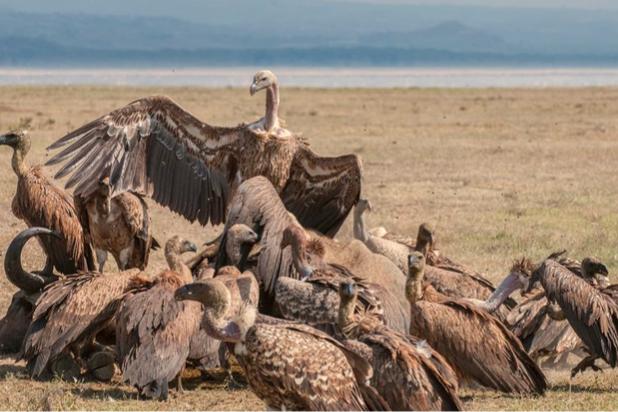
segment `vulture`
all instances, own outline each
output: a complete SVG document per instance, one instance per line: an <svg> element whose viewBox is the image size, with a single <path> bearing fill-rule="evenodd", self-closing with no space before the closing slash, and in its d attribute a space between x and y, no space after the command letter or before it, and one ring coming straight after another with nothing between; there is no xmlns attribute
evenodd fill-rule
<svg viewBox="0 0 618 412"><path fill-rule="evenodd" d="M124 192L112 197L108 177L100 181L96 190L87 200L75 195L75 205L81 223L95 250L100 272L103 272L108 252L112 254L120 270L135 268L143 270L147 267L150 250L160 248L157 240L153 238L152 233L151 220L146 202L142 197L130 192Z"/></svg>
<svg viewBox="0 0 618 412"><path fill-rule="evenodd" d="M198 331L191 337L190 350L188 357L188 361L196 366L203 372L216 367L222 366L228 371L228 383L231 388L241 387L233 378L232 371L226 359L221 357L225 352L225 346L218 340L211 337L203 327L200 327ZM247 271L242 273L236 268L232 266L227 266L220 269L216 274L216 278L226 286L230 292L231 298L231 303L229 311L229 316L238 316L243 304L247 303L257 307L259 296L259 288L256 280L252 273ZM200 280L207 280L206 277Z"/></svg>
<svg viewBox="0 0 618 412"><path fill-rule="evenodd" d="M463 406L457 394L458 382L455 373L445 359L424 341L399 333L384 325L382 321L367 313L359 314L357 308L358 290L354 282L340 282L339 290L340 300L337 323L339 329L343 336L344 345L357 353L372 364L374 372L370 383L387 402L391 410L463 410Z"/></svg>
<svg viewBox="0 0 618 412"><path fill-rule="evenodd" d="M373 370L368 362L325 333L306 325L258 315L255 306L248 304L244 305L239 316L226 319L231 303L230 290L216 278L186 285L176 291L176 299L202 302L204 308L203 325L210 335L226 343L229 351L234 355L243 369L250 386L257 396L263 400L269 408L280 410L385 410L387 406L379 394L367 384Z"/></svg>
<svg viewBox="0 0 618 412"><path fill-rule="evenodd" d="M154 285L147 290L129 297L123 301L116 318L116 347L124 381L137 388L142 397L166 400L168 396L168 383L178 377L177 390L182 391L180 375L190 354L191 339L198 331L202 314L201 306L196 302L182 302L174 299L175 290L193 280L191 272L181 259L181 254L189 251L196 252L197 248L194 243L175 236L165 244L165 255L170 269L159 274L154 281Z"/></svg>
<svg viewBox="0 0 618 412"><path fill-rule="evenodd" d="M101 331L113 320L124 297L150 287L151 281L137 268L125 271L105 274L97 272L86 272L57 280L45 289L37 300L31 323L26 334L21 356L27 361L31 376L36 378L45 376L47 372L63 375L62 367L56 367L56 362L64 359L72 354L76 363L82 356L82 352L90 348L97 334Z"/></svg>
<svg viewBox="0 0 618 412"><path fill-rule="evenodd" d="M390 293L380 285L368 282L355 275L343 266L324 262L321 244L315 240L308 240L303 229L296 225L292 225L284 230L280 246L283 250L286 246L291 248L293 265L301 276L301 281L288 278L279 278L275 290L275 301L282 315L288 319L298 320L315 326L335 323L338 314L339 300L338 292L340 283L346 281L355 281L359 290L359 297L356 301L357 311L371 313L381 319L388 325L405 333L404 317L400 313L400 307Z"/></svg>
<svg viewBox="0 0 618 412"><path fill-rule="evenodd" d="M21 254L26 241L35 236L53 236L60 238L58 234L46 228L31 227L22 231L13 239L9 245L4 258L4 265L5 273L9 281L19 289L13 296L6 314L0 321L0 354L18 353L22 346L23 340L31 321L35 303L44 287L59 278L52 274L47 274L42 271L31 273L24 269L21 263Z"/></svg>
<svg viewBox="0 0 618 412"><path fill-rule="evenodd" d="M5 134L0 136L0 145L6 145L13 148L12 165L13 170L17 176L17 189L12 202L12 211L15 216L25 222L28 227L42 227L52 230L61 236L47 236L38 238L48 259L44 273L51 275L54 268L64 274L73 274L80 270L94 269L94 263L92 253L86 239L72 200L69 195L50 181L45 175L40 166L29 166L25 158L31 147L31 141L25 131Z"/></svg>
<svg viewBox="0 0 618 412"><path fill-rule="evenodd" d="M446 358L461 378L474 381L484 386L503 392L525 394L535 393L541 394L547 389L547 380L536 364L528 355L519 340L495 317L471 303L461 300L451 299L437 292L430 284L424 284L425 256L419 252L413 252L409 258L409 273L405 292L411 306L410 334L426 340L429 344Z"/></svg>
<svg viewBox="0 0 618 412"><path fill-rule="evenodd" d="M401 292L405 286L405 279L394 265L384 257L371 252L360 242L354 241L347 245L343 245L309 230L303 230L294 216L287 211L272 185L266 178L258 176L241 183L231 204L229 216L222 235L221 244L225 244L231 227L237 224L246 224L257 234L259 241L254 250L259 249L256 266L252 268L260 285L260 307L262 312L274 314L275 302L275 290L278 280L285 277L300 279L301 275L295 267L291 245L282 248L281 244L285 230L291 226L298 227L303 234L299 239L307 239L306 246L310 265L323 265L331 263L345 268L359 278L372 283L380 283L389 296L381 300L384 306L387 322L398 331L405 331L409 322L409 305ZM234 263L228 257L226 251L220 248L216 263L217 268ZM241 270L247 269L246 249L239 265Z"/></svg>
<svg viewBox="0 0 618 412"><path fill-rule="evenodd" d="M383 236L374 235L365 229L363 214L367 211L372 209L371 203L366 199L359 199L354 209L353 216L354 220L353 225L355 238L363 242L373 252L383 255L397 265L405 275L408 270L407 256L413 251L418 251L424 254L429 265L426 270L426 279L440 292L450 297L457 298L467 298L481 300L487 299L495 289L492 283L484 275L453 261L434 248L435 236L430 226L426 223L420 224L416 241L409 239L396 239L387 235ZM516 305L514 300L508 298L506 305L510 308ZM506 316L506 310L501 315Z"/></svg>
<svg viewBox="0 0 618 412"><path fill-rule="evenodd" d="M574 273L553 259L547 259L530 274L525 270L513 272L511 276L520 278L519 285L524 285L523 289L530 292L537 284L541 285L549 302L556 303L560 308L551 315L559 319L565 318L586 347L589 354L570 372L572 376L589 368L599 370L594 361L600 358L606 361L612 368L616 366L618 359L618 305L611 290L599 289ZM600 270L599 267L590 270Z"/></svg>
<svg viewBox="0 0 618 412"><path fill-rule="evenodd" d="M66 187L74 187L74 194L87 198L96 190L97 182L109 175L112 194L131 190L146 195L192 222L196 220L205 225L209 222L215 225L226 221L228 204L239 183L256 176L263 175L270 181L286 207L305 226L331 237L335 235L359 196L361 189L361 162L359 156L351 154L335 157L320 157L299 136L282 132L277 120L278 88L275 77L264 74L257 74L251 87L252 93L267 88L266 116L256 123L234 127L216 127L204 123L185 110L168 97L160 96L142 98L109 113L71 132L51 145L48 150L64 148L48 161L48 165L64 164L54 177L59 178L70 175Z"/></svg>

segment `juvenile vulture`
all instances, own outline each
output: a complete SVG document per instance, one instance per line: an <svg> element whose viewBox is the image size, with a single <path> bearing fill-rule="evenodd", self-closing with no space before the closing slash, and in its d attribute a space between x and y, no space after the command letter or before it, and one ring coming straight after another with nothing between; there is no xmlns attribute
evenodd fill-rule
<svg viewBox="0 0 618 412"><path fill-rule="evenodd" d="M5 273L9 281L19 289L13 296L6 314L0 321L0 353L16 353L21 349L24 338L31 321L36 301L44 287L59 278L53 274L48 274L43 271L31 273L24 269L21 262L21 253L26 241L35 236L59 236L49 229L33 227L20 232L10 243L4 257L4 265Z"/></svg>
<svg viewBox="0 0 618 412"><path fill-rule="evenodd" d="M55 178L71 175L66 187L75 187L74 193L87 199L94 192L98 181L109 175L113 194L130 190L145 194L191 221L198 220L203 226L210 222L214 225L225 222L230 195L240 183L254 176L264 175L273 185L286 207L306 227L314 229L328 236L334 236L357 200L361 189L361 165L359 156L321 157L314 153L305 142L295 135L280 137L281 130L277 123L278 93L274 78L263 73L256 75L251 92L267 89L267 111L264 119L252 125L242 124L236 127L215 127L202 122L167 97L161 96L142 98L97 119L64 136L48 148L55 149L68 146L48 161L48 166L64 162Z"/></svg>
<svg viewBox="0 0 618 412"><path fill-rule="evenodd" d="M37 301L34 313L24 341L23 357L27 362L32 377L42 377L47 371L56 372L55 361L71 353L77 362L80 358L83 350L89 349L97 334L111 322L117 311L123 298L131 294L149 287L151 282L138 268L121 272L104 274L97 272L87 272L60 279L46 288Z"/></svg>
<svg viewBox="0 0 618 412"><path fill-rule="evenodd" d="M425 264L425 258L421 252L413 252L409 258L409 273L405 293L411 305L411 315L410 334L427 340L429 344L446 358L461 378L474 381L484 386L507 393L543 393L548 386L543 374L532 359L528 355L518 339L497 319L484 310L466 301L449 299L435 290L431 285L423 284Z"/></svg>
<svg viewBox="0 0 618 412"><path fill-rule="evenodd" d="M450 297L457 298L468 298L482 300L487 299L495 289L492 283L483 275L463 265L453 261L435 249L435 235L429 225L424 223L419 226L416 241L409 239L396 239L391 236L381 236L373 235L366 230L363 214L373 209L368 199L359 199L354 209L354 237L363 242L372 251L386 257L398 266L405 275L408 270L407 256L414 251L418 251L424 254L429 265L426 270L426 279L440 292ZM506 303L507 307L514 307L516 302L509 298ZM502 315L506 316L506 310Z"/></svg>
<svg viewBox="0 0 618 412"><path fill-rule="evenodd" d="M182 391L180 376L190 352L191 339L198 330L203 310L197 302L181 302L174 299L174 293L176 289L192 281L191 272L181 259L181 253L198 251L195 244L175 236L165 244L165 255L170 269L163 272L157 276L152 287L144 292L131 296L124 300L117 316L116 327L116 346L124 381L137 388L141 396L164 400L168 398L168 383L178 377L177 390Z"/></svg>
<svg viewBox="0 0 618 412"><path fill-rule="evenodd" d="M356 352L371 363L374 371L371 383L387 402L392 410L462 410L463 406L457 394L458 386L457 378L453 370L443 357L435 351L424 341L396 332L371 315L358 313L356 306L358 291L354 282L342 282L339 289L340 301L337 324L344 338L343 342L345 346Z"/></svg>
<svg viewBox="0 0 618 412"><path fill-rule="evenodd" d="M291 246L282 248L281 244L285 230L291 226L300 228L304 235L299 238L307 240L305 250L296 256L307 254L311 264L332 264L344 267L356 276L368 282L381 284L388 293L388 299L381 299L385 305L386 320L397 330L405 331L409 322L409 305L401 291L405 288L405 279L395 265L382 256L372 253L362 243L355 241L345 245L308 230L302 230L294 216L287 211L272 185L266 178L257 176L242 183L239 188L231 204L229 216L224 229L221 244L225 244L231 228L237 224L246 224L257 234L259 241L254 250L259 249L256 266L251 268L259 282L261 291L260 303L261 311L269 313L274 308L275 290L278 279L286 277L298 279L302 276L295 267ZM217 260L217 268L233 263L221 247ZM239 265L241 270L247 269L244 255Z"/></svg>
<svg viewBox="0 0 618 412"><path fill-rule="evenodd" d="M217 278L186 285L176 292L176 299L198 301L204 305L203 324L208 333L226 343L243 369L251 388L270 408L293 410L382 410L387 407L383 400L367 383L372 373L371 366L363 359L326 334L309 326L257 315L255 307L247 304L240 315L231 319L226 319L229 310L231 298L228 289Z"/></svg>
<svg viewBox="0 0 618 412"><path fill-rule="evenodd" d="M599 370L594 361L599 358L605 360L612 368L616 366L618 359L618 306L611 290L599 289L574 273L553 259L547 259L531 272L531 263L522 266L529 270L513 270L509 276L512 290L520 287L529 292L540 283L550 304L555 303L559 306L559 310L553 311L552 316L559 319L565 318L584 344L589 354L571 372L572 377L588 368Z"/></svg>
<svg viewBox="0 0 618 412"><path fill-rule="evenodd" d="M52 230L61 237L46 236L38 239L48 258L45 272L51 275L53 268L64 274L73 274L80 270L94 269L92 253L85 240L84 234L72 201L69 195L52 183L44 174L40 166L29 166L25 158L31 147L30 137L24 132L4 134L0 136L0 145L6 145L13 148L12 165L13 170L17 176L17 189L12 202L12 211L15 216L25 222L28 227L42 227Z"/></svg>
<svg viewBox="0 0 618 412"><path fill-rule="evenodd" d="M152 236L151 220L147 205L143 198L130 192L124 192L112 197L109 181L106 177L98 184L97 189L89 198L85 199L75 195L75 204L81 223L95 250L100 272L103 272L108 252L112 254L120 270L138 268L143 270L147 267L150 250L159 248L159 244Z"/></svg>

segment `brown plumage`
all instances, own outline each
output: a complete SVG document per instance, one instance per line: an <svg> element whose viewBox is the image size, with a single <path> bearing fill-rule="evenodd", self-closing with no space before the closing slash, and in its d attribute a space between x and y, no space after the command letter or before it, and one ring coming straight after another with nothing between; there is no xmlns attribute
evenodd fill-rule
<svg viewBox="0 0 618 412"><path fill-rule="evenodd" d="M202 313L200 305L195 302L180 302L174 299L174 293L176 289L192 281L191 271L182 261L180 255L185 252L197 250L196 245L175 236L166 243L165 253L170 269L163 272L156 277L153 287L143 292L132 296L124 300L117 316L116 329L116 346L124 381L138 388L141 395L149 398L168 399L168 385L183 369L190 352L191 339L198 330Z"/></svg>
<svg viewBox="0 0 618 412"><path fill-rule="evenodd" d="M142 197L130 192L124 192L112 197L108 179L104 178L99 184L96 191L87 199L83 199L79 196L75 196L75 205L82 225L96 252L100 272L102 272L107 258L107 253L111 252L120 270L134 268L145 269L148 263L149 254L151 249L157 249L159 245L152 235L152 226L147 204Z"/></svg>
<svg viewBox="0 0 618 412"><path fill-rule="evenodd" d="M618 306L611 293L597 288L586 281L552 259L547 259L534 271L529 279L529 290L539 282L544 290L549 302L556 302L573 329L585 345L590 355L581 361L572 371L572 376L589 367L596 369L593 362L599 358L604 359L611 367L615 367L618 361Z"/></svg>
<svg viewBox="0 0 618 412"><path fill-rule="evenodd" d="M49 286L41 295L37 301L31 324L24 341L23 357L28 363L31 375L35 377L42 376L52 362L62 354L69 351L78 356L83 346L91 342L94 338L114 317L122 300L125 296L150 286L150 281L137 268L123 272L104 274L96 272L88 272L58 280Z"/></svg>
<svg viewBox="0 0 618 412"><path fill-rule="evenodd" d="M372 315L367 313L358 313L355 307L358 296L357 286L350 282L342 282L339 289L340 303L337 324L343 336L343 343L349 348L370 361L374 370L371 383L387 402L392 410L462 410L463 406L457 394L458 384L455 373L445 359L424 341L397 332L386 326Z"/></svg>
<svg viewBox="0 0 618 412"><path fill-rule="evenodd" d="M370 364L329 336L309 326L275 319L262 318L257 320L255 307L246 304L241 316L225 321L230 303L229 291L217 278L184 286L176 292L177 299L201 301L205 309L203 321L211 335L228 343L228 348L232 351L242 367L253 391L271 408L293 410L349 410L384 409L386 405L376 392L365 384L372 372Z"/></svg>
<svg viewBox="0 0 618 412"><path fill-rule="evenodd" d="M411 315L410 334L427 340L429 344L444 356L462 378L475 381L484 386L508 393L543 393L548 386L543 374L532 359L528 355L518 339L497 319L484 310L464 301L450 299L436 292L431 285L423 284L425 262L422 253L415 252L410 255L408 280L406 286L406 294L411 304Z"/></svg>
<svg viewBox="0 0 618 412"><path fill-rule="evenodd" d="M96 188L96 182L109 175L113 193L131 190L150 196L156 201L194 222L218 224L225 221L227 205L238 184L252 177L262 175L270 181L288 209L305 225L329 236L334 236L358 198L361 188L361 164L358 156L321 157L315 154L304 141L294 134L281 136L275 123L266 121L256 128L256 124L233 127L214 127L202 122L167 97L155 96L140 99L95 120L68 134L49 147L49 150L69 146L49 160L48 164L66 163L57 174L57 178L71 174L67 187L75 186L76 194L87 198Z"/></svg>
<svg viewBox="0 0 618 412"><path fill-rule="evenodd" d="M0 145L7 145L13 148L12 167L17 177L17 189L12 204L12 211L15 216L25 222L28 227L43 227L54 231L59 234L61 238L45 237L38 239L48 258L48 271L51 275L52 264L59 272L66 274L73 274L80 270L94 269L93 265L92 252L86 243L84 234L72 201L69 195L50 181L44 174L40 166L29 167L25 159L31 145L29 136L24 132L10 133L0 136Z"/></svg>

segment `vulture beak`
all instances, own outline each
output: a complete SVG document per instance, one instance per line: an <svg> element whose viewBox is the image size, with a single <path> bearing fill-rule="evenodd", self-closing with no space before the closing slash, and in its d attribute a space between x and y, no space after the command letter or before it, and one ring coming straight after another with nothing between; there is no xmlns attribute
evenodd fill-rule
<svg viewBox="0 0 618 412"><path fill-rule="evenodd" d="M248 233L248 235L247 242L252 243L256 243L258 240L258 235L253 231L252 231Z"/></svg>
<svg viewBox="0 0 618 412"><path fill-rule="evenodd" d="M610 284L609 277L605 275L600 275L598 274L594 276L600 288L604 289L605 288L606 288L611 285Z"/></svg>
<svg viewBox="0 0 618 412"><path fill-rule="evenodd" d="M199 301L197 290L200 288L195 287L195 284L189 284L181 287L176 290L174 294L174 298L178 301L189 300Z"/></svg>
<svg viewBox="0 0 618 412"><path fill-rule="evenodd" d="M198 249L196 244L193 242L187 241L185 247L186 251L191 252L197 252Z"/></svg>
<svg viewBox="0 0 618 412"><path fill-rule="evenodd" d="M255 82L251 84L250 89L250 95L253 96L256 92L260 90Z"/></svg>
<svg viewBox="0 0 618 412"><path fill-rule="evenodd" d="M343 295L346 296L353 296L355 293L355 283L351 282L344 282L340 285Z"/></svg>

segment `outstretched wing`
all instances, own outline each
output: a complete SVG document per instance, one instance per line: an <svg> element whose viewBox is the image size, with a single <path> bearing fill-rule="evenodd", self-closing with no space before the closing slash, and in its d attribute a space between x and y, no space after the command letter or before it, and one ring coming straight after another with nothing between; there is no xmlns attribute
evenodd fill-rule
<svg viewBox="0 0 618 412"><path fill-rule="evenodd" d="M258 176L247 180L240 185L232 201L221 244L225 246L227 239L227 232L234 224L244 224L252 228L259 236L261 250L258 261L257 276L263 290L273 293L277 278L284 276L294 276L295 272L292 263L292 256L289 247L282 251L280 244L284 230L291 224L298 224L293 216L287 211L272 184L264 177ZM217 269L229 263L226 256L225 247L221 247L217 261Z"/></svg>
<svg viewBox="0 0 618 412"><path fill-rule="evenodd" d="M229 189L234 177L236 160L232 158L243 135L238 129L215 128L203 123L168 98L157 96L137 100L89 123L68 134L50 146L48 150L68 146L49 160L47 166L64 162L63 167L55 174L56 179L71 175L66 184L67 188L75 186L74 194L87 198L95 189L98 181L108 176L114 193L132 191L147 195L191 221L197 220L204 225L210 221L215 225L224 221Z"/></svg>
<svg viewBox="0 0 618 412"><path fill-rule="evenodd" d="M321 157L317 155L307 146L300 146L291 167L290 176L281 194L283 202L288 210L293 213L304 227L311 228L320 232L327 236L332 237L337 233L351 209L359 199L361 191L362 166L360 158L356 155L347 155L336 157Z"/></svg>

